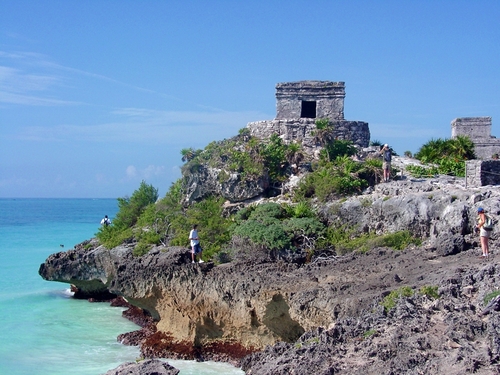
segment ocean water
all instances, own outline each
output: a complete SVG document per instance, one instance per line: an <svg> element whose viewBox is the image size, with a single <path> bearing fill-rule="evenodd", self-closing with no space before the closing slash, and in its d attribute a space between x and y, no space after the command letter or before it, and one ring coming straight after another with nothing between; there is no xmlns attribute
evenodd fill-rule
<svg viewBox="0 0 500 375"><path fill-rule="evenodd" d="M123 308L110 307L108 303L92 303L71 298L68 284L44 281L38 274L39 267L50 254L63 250L71 249L75 245L94 236L98 229L101 218L106 214L112 219L117 211L117 199L0 199L0 314L2 326L0 333L0 375L100 375L124 362L135 361L139 356L139 348L124 346L117 342L116 337L121 333L139 329L136 325L121 316ZM185 361L168 361L179 370L181 375L241 375L244 371L224 363Z"/></svg>

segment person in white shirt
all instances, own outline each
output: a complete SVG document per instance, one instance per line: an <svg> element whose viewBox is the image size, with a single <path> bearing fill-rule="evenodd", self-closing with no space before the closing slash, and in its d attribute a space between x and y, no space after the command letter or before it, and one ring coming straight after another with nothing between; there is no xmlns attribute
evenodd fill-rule
<svg viewBox="0 0 500 375"><path fill-rule="evenodd" d="M200 245L198 234L197 225L195 224L190 232L189 237L190 242L191 240L191 245L192 263L195 263L196 259L196 255L199 255L199 263L203 263L205 262L201 259L202 253L202 249Z"/></svg>
<svg viewBox="0 0 500 375"><path fill-rule="evenodd" d="M107 215L105 215L105 217L101 220L100 224L105 226L109 226L107 225L111 224L111 222Z"/></svg>

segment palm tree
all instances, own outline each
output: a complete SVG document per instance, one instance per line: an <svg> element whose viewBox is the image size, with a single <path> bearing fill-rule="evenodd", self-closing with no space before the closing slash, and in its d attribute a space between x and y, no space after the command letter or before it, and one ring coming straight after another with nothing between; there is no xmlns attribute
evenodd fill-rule
<svg viewBox="0 0 500 375"><path fill-rule="evenodd" d="M193 159L195 155L195 150L192 148L185 148L181 150L182 160L183 162L187 162Z"/></svg>
<svg viewBox="0 0 500 375"><path fill-rule="evenodd" d="M288 145L285 156L287 161L290 165L294 165L294 163L297 167L299 163L304 159L304 155L299 144L294 142Z"/></svg>
<svg viewBox="0 0 500 375"><path fill-rule="evenodd" d="M452 154L460 160L469 160L475 158L474 151L474 143L470 139L470 138L466 136L460 135L450 141L449 147Z"/></svg>
<svg viewBox="0 0 500 375"><path fill-rule="evenodd" d="M330 160L330 156L326 146L335 139L334 134L334 127L332 123L326 118L316 120L316 130L311 133L314 137L314 141L318 144L325 148L328 160Z"/></svg>

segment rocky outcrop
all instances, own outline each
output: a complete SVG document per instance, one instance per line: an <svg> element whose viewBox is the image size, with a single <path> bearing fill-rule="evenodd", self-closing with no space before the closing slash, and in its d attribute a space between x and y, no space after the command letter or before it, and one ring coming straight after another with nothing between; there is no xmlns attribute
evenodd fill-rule
<svg viewBox="0 0 500 375"><path fill-rule="evenodd" d="M115 369L108 371L103 375L177 375L180 371L171 366L167 363L159 360L146 360L141 362L129 362L121 365Z"/></svg>
<svg viewBox="0 0 500 375"><path fill-rule="evenodd" d="M247 200L263 194L265 190L269 187L269 178L268 174L263 172L263 174L257 178L244 178L241 173L232 172L221 168L214 168L203 165L199 165L188 173L185 173L185 184L186 188L185 195L185 202L191 202L196 201L212 195L221 196L231 202L239 202Z"/></svg>
<svg viewBox="0 0 500 375"><path fill-rule="evenodd" d="M500 348L500 316L497 312L486 319L478 314L478 297L491 288L496 288L498 265L493 264L480 268L467 269L460 268L443 278L439 288L440 298L434 299L417 292L412 296L399 299L395 307L387 312L377 301L360 316L341 319L327 329L319 328L306 333L293 344L281 343L247 357L240 363L247 374L337 374L352 375L373 373L382 374L498 374L500 370L499 360Z"/></svg>
<svg viewBox="0 0 500 375"><path fill-rule="evenodd" d="M248 374L288 374L291 366L308 366L317 374L341 373L350 374L367 372L384 373L417 373L440 374L445 367L449 373L492 371L497 364L500 341L495 307L480 317L484 309L483 296L496 290L499 281L496 260L479 259L479 239L472 233L476 209L480 205L495 216L500 212L498 192L491 188L466 190L461 179L440 178L428 180L402 180L378 185L361 196L329 204L322 208L322 215L333 225L347 224L360 231L390 232L405 229L428 238L422 247L412 247L400 252L378 247L365 254L352 253L342 256L327 252L307 263L305 254L278 254L277 259L258 253L228 264L191 264L188 249L180 247L158 247L141 257L132 256L133 243L108 250L91 241L68 251L51 255L40 267L40 275L45 279L73 284L82 297L107 292L124 297L132 304L146 310L156 322L156 329L137 339L144 357L170 356L177 351L181 358L231 360L256 352L242 363ZM393 312L386 312L379 304L387 294L402 286L408 286L417 293L412 297L401 300ZM440 299L433 301L417 292L424 286L439 286ZM493 232L492 249L498 245L498 234ZM408 370L415 364L419 371Z"/></svg>

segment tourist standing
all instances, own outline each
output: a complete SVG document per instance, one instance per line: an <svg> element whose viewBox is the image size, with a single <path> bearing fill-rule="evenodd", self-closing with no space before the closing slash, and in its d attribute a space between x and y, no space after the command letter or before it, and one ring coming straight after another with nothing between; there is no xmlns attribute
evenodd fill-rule
<svg viewBox="0 0 500 375"><path fill-rule="evenodd" d="M100 223L102 224L100 225L107 226L111 224L111 222L107 215L105 215L105 216L101 221Z"/></svg>
<svg viewBox="0 0 500 375"><path fill-rule="evenodd" d="M196 259L196 255L199 255L199 263L204 263L204 262L201 258L202 249L200 243L198 233L197 225L195 224L190 232L189 237L190 242L191 240L191 245L192 263L195 263Z"/></svg>
<svg viewBox="0 0 500 375"><path fill-rule="evenodd" d="M392 154L390 147L386 143L380 151L380 155L381 153L383 156L383 174L384 182L389 182L390 177Z"/></svg>
<svg viewBox="0 0 500 375"><path fill-rule="evenodd" d="M492 220L488 218L483 208L479 206L478 211L478 215L477 219L478 223L475 230L478 230L480 235L480 240L482 251L482 257L489 257L489 239L492 229L490 223L487 223L487 219Z"/></svg>

